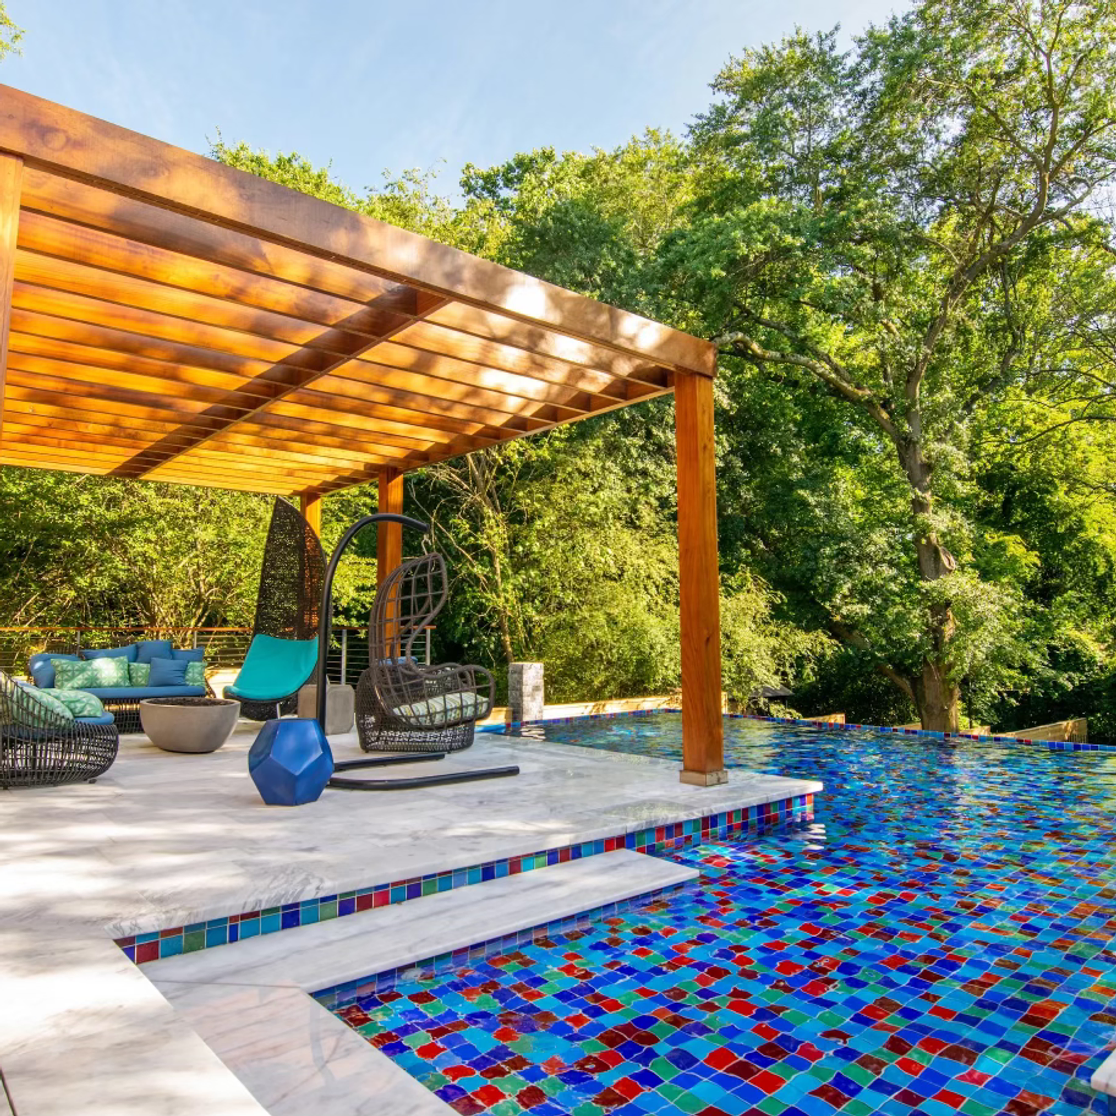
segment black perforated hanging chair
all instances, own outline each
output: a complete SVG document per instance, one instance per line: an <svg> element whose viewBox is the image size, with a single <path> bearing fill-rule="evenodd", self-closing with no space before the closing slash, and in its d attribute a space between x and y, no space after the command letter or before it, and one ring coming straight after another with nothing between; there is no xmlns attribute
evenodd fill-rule
<svg viewBox="0 0 1116 1116"><path fill-rule="evenodd" d="M298 690L313 677L317 656L320 602L325 572L325 558L318 536L298 510L287 500L276 497L263 558L252 640L236 682L224 689L225 696L241 701L241 715L256 721L296 712Z"/></svg>

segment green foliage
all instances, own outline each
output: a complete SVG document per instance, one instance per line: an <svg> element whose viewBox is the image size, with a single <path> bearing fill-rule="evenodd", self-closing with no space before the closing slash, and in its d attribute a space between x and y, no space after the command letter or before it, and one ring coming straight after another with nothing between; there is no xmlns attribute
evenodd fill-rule
<svg viewBox="0 0 1116 1116"><path fill-rule="evenodd" d="M1096 363L1111 365L1111 351L1087 342L1110 326L1113 287L1111 229L1099 222L1088 201L1116 176L1116 102L1109 79L1116 56L1116 6L1101 4L958 4L933 2L868 31L846 55L837 50L835 33L796 34L731 60L713 84L718 99L694 126L695 188L688 215L660 254L666 277L700 310L704 330L718 339L727 363L761 369L797 400L815 384L841 402L847 435L888 464L840 455L827 492L809 497L827 508L832 545L809 566L793 560L791 577L830 631L874 657L875 667L913 698L930 727L955 726L961 688L1008 687L1043 654L1023 639L1026 609L1017 573L983 560L977 473L990 447L978 440L986 424L1005 425L1009 445L1019 445L1021 418L1041 437L1060 424L1110 419L1111 393L1095 390ZM755 392L753 380L740 374L728 388ZM1094 389L1083 399L1081 387L1092 376Z"/></svg>
<svg viewBox="0 0 1116 1116"><path fill-rule="evenodd" d="M678 685L677 554L673 530L660 511L664 470L649 469L637 484L626 459L631 447L618 443L614 428L606 424L595 430L563 429L429 469L416 477L411 492L416 507L435 524L435 544L446 553L455 575L451 612L438 634L471 656L500 667L518 659L538 659L546 664L548 693L556 700L581 700L662 692Z"/></svg>
<svg viewBox="0 0 1116 1116"><path fill-rule="evenodd" d="M253 149L246 143L227 144L219 135L211 145L209 156L225 164L343 207L449 244L476 251L481 247L485 232L435 191L435 174L414 169L408 170L396 177L384 172L384 184L378 189L368 187L362 195L336 180L329 165L318 169L296 152L271 154L261 149Z"/></svg>
<svg viewBox="0 0 1116 1116"><path fill-rule="evenodd" d="M775 612L784 601L769 588L751 575L741 574L726 580L721 602L721 618L724 692L729 699L746 706L758 707L762 704L757 695L763 687L780 687L791 678L810 676L818 660L830 650L832 641L822 633L807 631L776 619Z"/></svg>
<svg viewBox="0 0 1116 1116"><path fill-rule="evenodd" d="M11 18L7 12L5 3L0 0L0 60L12 53L18 54L22 53L19 45L25 32Z"/></svg>
<svg viewBox="0 0 1116 1116"><path fill-rule="evenodd" d="M263 541L270 515L271 499L218 491L3 467L0 471L0 521L6 525L0 541L0 612L7 624L44 627L92 624L162 628L213 625L244 625L252 623Z"/></svg>
<svg viewBox="0 0 1116 1116"><path fill-rule="evenodd" d="M1116 156L1116 0L1089 4L924 0L840 50L835 31L802 32L732 57L713 81L714 101L682 139L652 129L611 151L559 153L545 146L489 168L464 167L461 205L438 195L435 176L413 170L357 192L299 156L215 142L211 154L225 163L716 340L721 351L717 406L724 680L729 695L747 701L763 685L787 684L803 713L845 712L851 721L947 725L961 714L1009 728L1087 713L1094 737L1116 736L1116 440L1116 250L1111 209ZM543 659L553 700L583 700L668 691L679 683L672 406L660 400L423 470L408 479L408 509L431 518L455 582L437 633L440 655L501 667L516 658ZM247 618L267 513L266 500L6 469L0 476L0 513L13 528L0 544L0 599L15 622L189 618L235 623ZM362 624L374 589L375 536L369 531L345 560L336 591L340 619ZM351 521L376 507L367 487L330 495L323 508L327 549Z"/></svg>

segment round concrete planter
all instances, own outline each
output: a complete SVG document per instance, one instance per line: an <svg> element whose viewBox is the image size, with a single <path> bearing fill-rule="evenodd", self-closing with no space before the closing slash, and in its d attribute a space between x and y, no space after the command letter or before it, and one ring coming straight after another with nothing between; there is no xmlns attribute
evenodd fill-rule
<svg viewBox="0 0 1116 1116"><path fill-rule="evenodd" d="M208 753L219 749L228 739L236 725L240 711L240 702L229 699L197 697L193 698L160 698L143 700L139 703L141 724L145 733L156 746L167 751L185 753Z"/></svg>

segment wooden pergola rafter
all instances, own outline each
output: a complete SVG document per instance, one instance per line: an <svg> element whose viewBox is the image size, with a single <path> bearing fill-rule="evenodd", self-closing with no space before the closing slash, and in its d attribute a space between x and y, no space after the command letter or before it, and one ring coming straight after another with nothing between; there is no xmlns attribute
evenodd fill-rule
<svg viewBox="0 0 1116 1116"><path fill-rule="evenodd" d="M720 696L712 426L713 347L705 341L64 107L0 85L0 463L299 496L312 521L323 493L378 479L383 508L402 504L402 475L412 469L674 391L677 399L682 558L683 670L687 736L716 737L715 756L686 757L686 771L698 782L720 776ZM399 536L385 531L380 550L382 568L399 559Z"/></svg>

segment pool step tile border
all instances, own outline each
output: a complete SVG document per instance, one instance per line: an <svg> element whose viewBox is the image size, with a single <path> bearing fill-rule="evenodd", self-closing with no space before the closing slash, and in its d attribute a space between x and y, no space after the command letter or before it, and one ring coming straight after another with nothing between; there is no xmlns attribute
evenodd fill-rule
<svg viewBox="0 0 1116 1116"><path fill-rule="evenodd" d="M813 794L805 794L674 823L446 871L214 919L153 932L113 939L130 959L139 964L232 943L259 935L283 931L433 894L620 849L655 855L673 847L688 846L742 832L758 836L784 826L813 820Z"/></svg>
<svg viewBox="0 0 1116 1116"><path fill-rule="evenodd" d="M786 718L753 714L723 713L726 718L752 720L767 723L809 727L832 731L864 731L931 738L941 740L962 740L1043 746L1050 750L1116 752L1116 746L1073 742L1035 740L1009 736L940 732L931 730L837 722L797 718ZM573 723L577 721L651 716L664 713L681 713L681 707L663 707L658 709L619 711L518 722L507 722L502 725L489 725L478 728L478 732L502 734L511 730L537 725Z"/></svg>
<svg viewBox="0 0 1116 1116"><path fill-rule="evenodd" d="M311 996L324 1007L333 1011L338 1005L367 996L393 990L398 983L431 979L460 968L554 936L589 928L599 920L631 911L642 911L689 885L677 883L630 898L597 906L582 912L509 933L471 945L313 992ZM345 1019L352 1026L360 1025Z"/></svg>

